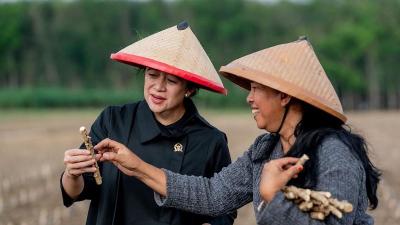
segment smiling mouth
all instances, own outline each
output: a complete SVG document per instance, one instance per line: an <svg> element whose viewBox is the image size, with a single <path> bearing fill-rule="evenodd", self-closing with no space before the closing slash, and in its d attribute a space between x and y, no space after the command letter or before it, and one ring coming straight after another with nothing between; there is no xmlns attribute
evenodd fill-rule
<svg viewBox="0 0 400 225"><path fill-rule="evenodd" d="M164 100L166 99L163 97L152 94L151 95L152 97L157 99Z"/></svg>
<svg viewBox="0 0 400 225"><path fill-rule="evenodd" d="M156 103L157 104L158 104L164 101L165 99L166 101L166 98L159 96L151 94L150 97L151 95L152 102Z"/></svg>
<svg viewBox="0 0 400 225"><path fill-rule="evenodd" d="M251 111L253 115L254 116L259 113L259 109L252 109Z"/></svg>

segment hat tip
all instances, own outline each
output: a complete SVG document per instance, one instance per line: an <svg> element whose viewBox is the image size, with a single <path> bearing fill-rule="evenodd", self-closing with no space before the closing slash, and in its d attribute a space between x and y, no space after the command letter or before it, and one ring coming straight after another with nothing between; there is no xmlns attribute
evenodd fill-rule
<svg viewBox="0 0 400 225"><path fill-rule="evenodd" d="M302 40L308 41L308 37L304 35L303 36L299 36L298 41L304 41Z"/></svg>
<svg viewBox="0 0 400 225"><path fill-rule="evenodd" d="M177 25L177 29L179 30L183 30L189 27L189 23L187 21L183 21L181 22Z"/></svg>

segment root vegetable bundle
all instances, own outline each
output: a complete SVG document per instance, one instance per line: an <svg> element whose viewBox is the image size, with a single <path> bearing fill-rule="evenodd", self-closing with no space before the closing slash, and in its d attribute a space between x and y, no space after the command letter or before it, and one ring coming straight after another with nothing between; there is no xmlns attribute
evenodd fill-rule
<svg viewBox="0 0 400 225"><path fill-rule="evenodd" d="M348 213L352 212L353 208L352 204L346 201L340 201L332 196L330 192L318 191L307 189L300 188L293 186L285 186L282 191L287 199L292 200L296 204L297 204L300 210L306 212L310 213L311 218L319 220L324 220L328 215L332 214L338 218L342 218L344 213ZM299 165L303 165L310 158L306 155L303 155L296 164Z"/></svg>

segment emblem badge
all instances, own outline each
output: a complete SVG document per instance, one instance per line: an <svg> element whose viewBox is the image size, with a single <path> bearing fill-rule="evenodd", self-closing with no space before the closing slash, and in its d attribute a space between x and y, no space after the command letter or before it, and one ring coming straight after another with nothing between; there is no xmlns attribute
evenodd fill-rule
<svg viewBox="0 0 400 225"><path fill-rule="evenodd" d="M176 143L174 146L174 152L183 152L183 145L180 143Z"/></svg>

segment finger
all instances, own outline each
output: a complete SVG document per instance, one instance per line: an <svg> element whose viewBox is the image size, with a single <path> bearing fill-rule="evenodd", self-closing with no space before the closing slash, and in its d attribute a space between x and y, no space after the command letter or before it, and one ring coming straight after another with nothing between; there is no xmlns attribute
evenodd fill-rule
<svg viewBox="0 0 400 225"><path fill-rule="evenodd" d="M113 161L117 160L117 154L113 152L105 152L104 154L103 152L102 158L103 162L104 160L109 161Z"/></svg>
<svg viewBox="0 0 400 225"><path fill-rule="evenodd" d="M103 154L96 154L95 157L96 161L99 161L101 159L102 155Z"/></svg>
<svg viewBox="0 0 400 225"><path fill-rule="evenodd" d="M90 151L89 151L85 149L70 149L66 151L65 154L66 155L72 156L83 155L90 155Z"/></svg>
<svg viewBox="0 0 400 225"><path fill-rule="evenodd" d="M87 155L71 156L68 155L64 157L64 164L66 164L82 162L88 161L92 159L92 156L91 155Z"/></svg>
<svg viewBox="0 0 400 225"><path fill-rule="evenodd" d="M282 167L284 169L282 170L287 170L288 169L295 164L287 164Z"/></svg>
<svg viewBox="0 0 400 225"><path fill-rule="evenodd" d="M301 165L297 165L290 167L290 168L283 172L285 176L286 176L290 179L295 177L294 176L301 172L303 170L303 166Z"/></svg>
<svg viewBox="0 0 400 225"><path fill-rule="evenodd" d="M68 169L66 170L68 174L75 176L79 176L83 174L84 173L93 173L97 170L96 169L95 167L85 167L87 168L75 169Z"/></svg>
<svg viewBox="0 0 400 225"><path fill-rule="evenodd" d="M286 157L282 158L274 160L276 164L277 163L281 168L283 168L288 165L295 164L299 159L300 158L290 157Z"/></svg>
<svg viewBox="0 0 400 225"><path fill-rule="evenodd" d="M94 165L95 161L95 159L91 159L91 160L83 162L76 163L72 164L69 165L68 168L75 169L79 169L88 167Z"/></svg>
<svg viewBox="0 0 400 225"><path fill-rule="evenodd" d="M101 140L94 148L95 150L101 153L101 152L110 151L115 151L115 149L119 147L120 144L119 143L108 138Z"/></svg>

